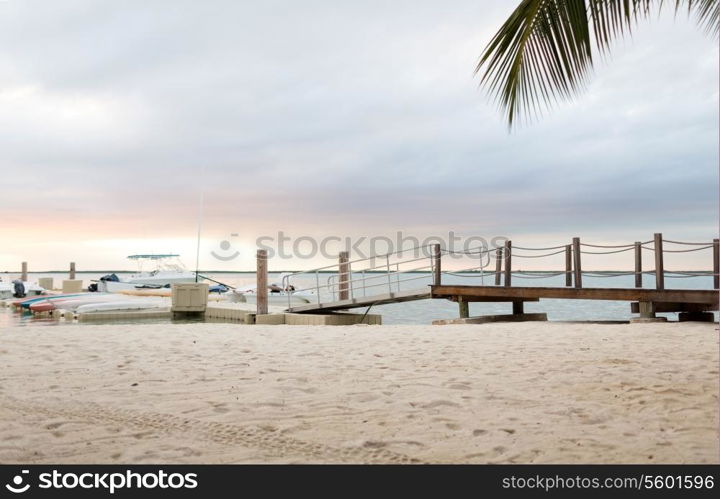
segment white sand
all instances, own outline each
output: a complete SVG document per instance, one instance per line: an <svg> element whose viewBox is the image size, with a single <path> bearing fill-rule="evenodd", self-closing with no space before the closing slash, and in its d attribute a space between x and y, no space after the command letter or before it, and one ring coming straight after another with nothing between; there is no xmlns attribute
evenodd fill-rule
<svg viewBox="0 0 720 499"><path fill-rule="evenodd" d="M718 463L718 333L712 324L591 325L527 323L472 326L359 326L339 327L247 326L216 324L179 325L22 327L0 329L0 462L43 463L391 462L508 463L609 463Z"/></svg>

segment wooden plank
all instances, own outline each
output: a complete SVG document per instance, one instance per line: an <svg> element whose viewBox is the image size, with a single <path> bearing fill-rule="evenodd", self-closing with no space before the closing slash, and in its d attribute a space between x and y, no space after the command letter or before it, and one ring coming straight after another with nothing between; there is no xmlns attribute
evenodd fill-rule
<svg viewBox="0 0 720 499"><path fill-rule="evenodd" d="M256 281L257 285L256 294L256 315L266 315L268 312L268 277L267 273L268 269L267 262L267 250L257 250L256 260L257 266L257 274Z"/></svg>
<svg viewBox="0 0 720 499"><path fill-rule="evenodd" d="M21 265L21 281L26 282L28 279L28 263L26 262L22 262Z"/></svg>
<svg viewBox="0 0 720 499"><path fill-rule="evenodd" d="M634 242L635 260L635 288L642 288L643 284L642 265L642 242Z"/></svg>
<svg viewBox="0 0 720 499"><path fill-rule="evenodd" d="M664 290L664 273L663 252L662 233L655 233L654 236L655 270L656 278L656 289L660 290Z"/></svg>
<svg viewBox="0 0 720 499"><path fill-rule="evenodd" d="M503 248L496 248L496 266L495 281L495 285L498 286L501 284L501 278L503 254Z"/></svg>
<svg viewBox="0 0 720 499"><path fill-rule="evenodd" d="M512 274L512 242L509 240L505 241L504 250L505 272L504 270L504 286L509 287L511 286Z"/></svg>
<svg viewBox="0 0 720 499"><path fill-rule="evenodd" d="M713 239L713 259L714 289L720 289L720 239Z"/></svg>
<svg viewBox="0 0 720 499"><path fill-rule="evenodd" d="M504 303L517 301L528 302L539 302L541 298L524 298L521 300L516 300L510 297L480 297L468 296L466 295L461 297L454 297L446 298L452 301L458 301L458 298L462 298L462 300L469 302L491 302Z"/></svg>
<svg viewBox="0 0 720 499"><path fill-rule="evenodd" d="M432 298L448 298L454 296L473 297L480 298L484 297L499 301L503 299L510 301L537 298L572 299L630 301L674 302L693 303L715 303L717 299L717 292L713 290L665 290L626 288L582 288L550 287L510 287L443 285L444 286L432 286Z"/></svg>
<svg viewBox="0 0 720 499"><path fill-rule="evenodd" d="M565 284L568 288L572 286L572 281L573 277L572 272L572 245L566 245L565 250Z"/></svg>
<svg viewBox="0 0 720 499"><path fill-rule="evenodd" d="M581 258L581 251L580 240L578 237L574 237L572 242L574 262L574 278L575 288L582 288L582 281Z"/></svg>
<svg viewBox="0 0 720 499"><path fill-rule="evenodd" d="M431 298L430 290L426 288L406 291L395 293L386 293L384 294L326 303L314 303L290 307L287 312L298 313L307 313L312 312L342 310L354 308L365 308L372 305L377 305L427 299Z"/></svg>
<svg viewBox="0 0 720 499"><path fill-rule="evenodd" d="M349 252L343 250L339 255L339 291L338 295L340 300L346 300L350 298L349 287L350 274L349 271Z"/></svg>
<svg viewBox="0 0 720 499"><path fill-rule="evenodd" d="M70 262L69 277L70 280L75 280L76 278L76 266L75 262Z"/></svg>

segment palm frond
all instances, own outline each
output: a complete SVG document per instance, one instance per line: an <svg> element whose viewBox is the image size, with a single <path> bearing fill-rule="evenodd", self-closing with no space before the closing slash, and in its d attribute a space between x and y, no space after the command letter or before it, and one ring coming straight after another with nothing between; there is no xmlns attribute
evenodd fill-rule
<svg viewBox="0 0 720 499"><path fill-rule="evenodd" d="M661 8L664 0L522 0L486 47L476 68L476 73L483 71L481 81L505 113L510 128L522 117L535 117L558 100L570 98L584 88L593 65L592 40L600 53L606 52L614 39L630 32L639 19L648 17L652 10ZM675 10L686 7L709 32L718 35L720 23L720 0L675 0Z"/></svg>

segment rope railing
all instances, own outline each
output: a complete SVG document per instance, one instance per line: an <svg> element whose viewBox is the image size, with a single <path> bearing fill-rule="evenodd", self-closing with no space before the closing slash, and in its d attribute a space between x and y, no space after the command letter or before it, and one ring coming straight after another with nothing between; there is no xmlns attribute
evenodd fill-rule
<svg viewBox="0 0 720 499"><path fill-rule="evenodd" d="M630 251L634 249L634 244L633 246L623 249L611 251L602 252L586 251L581 251L582 254L594 254L598 255L611 254L615 254Z"/></svg>
<svg viewBox="0 0 720 499"><path fill-rule="evenodd" d="M338 295L342 299L364 296L383 288L390 294L407 290L406 283L430 278L432 284L440 285L443 275L464 278L481 278L484 286L486 277L493 279L495 285L512 286L511 277L522 279L545 279L565 276L565 286L582 288L582 277L594 278L635 277L635 288L642 288L644 275L655 276L655 287L659 290L664 289L664 277L672 278L713 277L715 289L720 288L720 243L717 238L710 243L703 243L662 239L662 234L656 234L653 240L623 244L598 244L581 242L579 238L573 238L571 244L537 247L514 246L508 239L502 247L490 247L486 245L460 250L442 248L439 244L417 246L392 253L349 261L348 253L340 263L308 271L297 272L283 279L284 289L293 289L297 292L315 292L320 304L320 294L332 294L334 300ZM702 251L713 249L713 271L672 271L664 269L663 254L668 253L682 254ZM635 252L634 270L622 271L582 271L581 255L618 255L629 252ZM512 268L512 258L536 260L555 256L565 254L565 269L544 272L516 270ZM441 269L442 257L448 255L479 258L479 262L470 268L446 270ZM642 251L652 252L654 256L654 270L643 270ZM315 280L315 285L308 285L307 280L300 281L306 285L300 289L289 285L304 275ZM320 282L320 273L332 273L325 284ZM686 246L685 248L665 249L663 243ZM414 257L402 259L402 255L409 253ZM494 270L489 269L495 261Z"/></svg>
<svg viewBox="0 0 720 499"><path fill-rule="evenodd" d="M547 257L563 253L565 253L565 249L563 248L562 250L550 253L538 255L524 255L515 253L511 253L513 257L522 258L540 258ZM513 249L518 249L514 247Z"/></svg>
<svg viewBox="0 0 720 499"><path fill-rule="evenodd" d="M707 245L712 246L714 242L694 242L676 241L664 239L662 241L665 243L681 245L688 245L705 246Z"/></svg>
<svg viewBox="0 0 720 499"><path fill-rule="evenodd" d="M631 248L635 246L635 244L634 243L630 244L620 245L602 245L586 243L580 243L581 246L599 248L606 248L610 249L615 248ZM645 242L640 244L643 244L651 243L653 241L649 241Z"/></svg>
<svg viewBox="0 0 720 499"><path fill-rule="evenodd" d="M705 246L701 247L688 249L684 250L674 250L664 249L662 250L666 253L685 253L699 251L711 248L713 248L713 244L712 244Z"/></svg>
<svg viewBox="0 0 720 499"><path fill-rule="evenodd" d="M559 246L547 247L539 248L535 248L523 247L515 246L512 248L517 249L518 249L526 251L549 251L562 248L563 249L567 246L565 245L561 245Z"/></svg>

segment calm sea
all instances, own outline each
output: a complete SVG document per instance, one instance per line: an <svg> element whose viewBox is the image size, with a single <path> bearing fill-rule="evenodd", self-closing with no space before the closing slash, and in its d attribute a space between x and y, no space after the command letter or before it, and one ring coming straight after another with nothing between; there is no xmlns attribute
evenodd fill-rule
<svg viewBox="0 0 720 499"><path fill-rule="evenodd" d="M627 320L632 317L629 302L586 300L562 300L548 299L537 302L530 302L525 305L526 312L546 312L550 320L558 321L579 320ZM458 305L445 300L424 300L413 302L373 306L371 313L382 314L384 324L429 324L433 319L453 318L458 316ZM399 283L383 274L366 275L366 284L376 284L374 293L385 293L391 285L393 291L424 288L432 281L429 273L406 274L403 279L413 278L413 280ZM601 277L583 276L583 285L587 287L634 288L634 276L619 276ZM666 289L713 289L712 276L697 276L681 278L670 278L666 277ZM219 272L204 274L218 281L233 286L254 285L255 273L229 273ZM564 286L564 276L547 276L522 278L514 274L513 286ZM470 303L470 315L483 315L511 313L511 303ZM16 315L3 310L0 314L0 326L34 324L55 324L56 321ZM492 278L472 273L457 275L443 275L443 284L492 284ZM295 282L296 287L322 285L333 279L332 274L304 275ZM32 282L41 277L54 277L57 287L68 273L30 273L29 278ZM105 273L78 272L77 278L83 279L85 287ZM656 285L652 275L644 275L644 287L652 288ZM677 320L677 314L660 314L672 320ZM270 273L270 281L277 280L279 275ZM362 276L354 274L353 279L360 281ZM330 297L328 293L323 293L322 300ZM4 280L14 276L2 275ZM357 309L361 314L366 309ZM122 276L129 273L117 273Z"/></svg>

